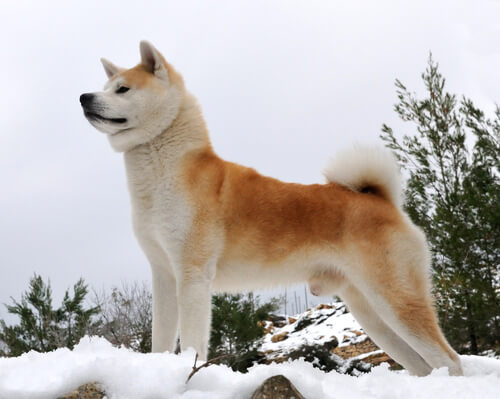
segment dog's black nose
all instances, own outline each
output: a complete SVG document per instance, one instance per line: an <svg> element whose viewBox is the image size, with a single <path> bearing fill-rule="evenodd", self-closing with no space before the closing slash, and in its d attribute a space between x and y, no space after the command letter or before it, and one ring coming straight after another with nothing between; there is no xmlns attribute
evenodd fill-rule
<svg viewBox="0 0 500 399"><path fill-rule="evenodd" d="M80 96L80 102L83 107L87 106L93 101L94 95L95 94L89 93L85 93Z"/></svg>

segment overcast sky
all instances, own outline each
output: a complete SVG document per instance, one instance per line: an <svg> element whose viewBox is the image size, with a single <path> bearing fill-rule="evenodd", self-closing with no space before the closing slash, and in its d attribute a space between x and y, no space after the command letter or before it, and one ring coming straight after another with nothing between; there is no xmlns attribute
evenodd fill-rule
<svg viewBox="0 0 500 399"><path fill-rule="evenodd" d="M395 102L394 78L399 78L412 90L423 92L420 78L430 50L438 61L451 91L469 96L489 112L500 99L500 1L365 1L170 1L24 1L3 1L0 7L1 90L0 103L0 304L19 297L34 271L51 280L58 301L62 292L81 276L94 287L109 287L123 280L151 280L148 265L133 236L122 155L114 153L103 134L91 127L83 116L78 99L80 93L100 90L106 81L99 58L103 56L120 66L129 67L139 62L139 40L149 39L185 77L187 87L200 100L216 152L224 158L254 167L262 173L286 180L306 183L323 182L321 172L331 154L356 142L377 143L382 123L397 126L399 134L412 132L412 126L398 124L392 107ZM0 306L0 317L6 317L4 306Z"/></svg>

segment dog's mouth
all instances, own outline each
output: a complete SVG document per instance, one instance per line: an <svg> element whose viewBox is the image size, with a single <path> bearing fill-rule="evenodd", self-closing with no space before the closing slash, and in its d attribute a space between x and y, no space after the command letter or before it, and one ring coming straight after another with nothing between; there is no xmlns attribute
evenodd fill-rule
<svg viewBox="0 0 500 399"><path fill-rule="evenodd" d="M107 118L100 115L96 113L84 110L84 114L88 119L104 121L113 123L122 124L127 122L127 118Z"/></svg>

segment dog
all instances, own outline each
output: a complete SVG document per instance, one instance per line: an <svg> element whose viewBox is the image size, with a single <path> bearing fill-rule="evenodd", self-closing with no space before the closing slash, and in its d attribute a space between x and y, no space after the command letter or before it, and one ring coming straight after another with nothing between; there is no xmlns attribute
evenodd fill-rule
<svg viewBox="0 0 500 399"><path fill-rule="evenodd" d="M80 100L86 118L96 129L106 134L113 150L123 153L132 205L134 233L151 266L153 291L153 315L152 348L154 352L173 351L179 335L182 350L193 347L201 359L206 359L209 336L212 292L237 292L274 286L306 282L314 295L339 295L375 343L412 374L421 376L429 374L433 368L447 367L452 375L463 375L459 357L447 342L439 327L434 307L429 276L430 256L425 236L402 210L401 186L398 167L391 153L371 148L356 148L339 155L325 170L326 184L304 185L284 182L259 174L256 170L225 161L217 156L211 145L206 125L196 99L187 91L182 77L149 42L141 41L140 46L141 63L129 69L120 68L105 59L101 60L108 78L104 91L82 94Z"/></svg>

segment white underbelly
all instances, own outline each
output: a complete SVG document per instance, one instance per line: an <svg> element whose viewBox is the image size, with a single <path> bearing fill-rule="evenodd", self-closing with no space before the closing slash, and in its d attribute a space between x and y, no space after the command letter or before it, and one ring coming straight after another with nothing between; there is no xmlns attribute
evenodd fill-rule
<svg viewBox="0 0 500 399"><path fill-rule="evenodd" d="M291 263L285 264L267 265L263 266L258 264L244 264L218 265L216 275L211 286L214 292L245 292L260 289L272 288L282 286L287 286L299 283L305 282L310 274L310 267L307 265L298 265Z"/></svg>

